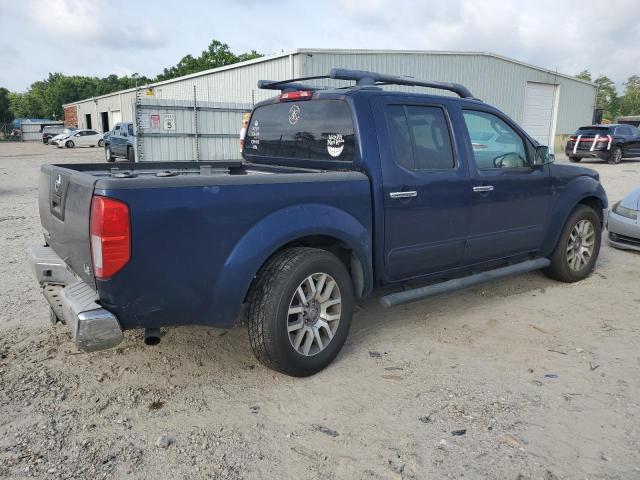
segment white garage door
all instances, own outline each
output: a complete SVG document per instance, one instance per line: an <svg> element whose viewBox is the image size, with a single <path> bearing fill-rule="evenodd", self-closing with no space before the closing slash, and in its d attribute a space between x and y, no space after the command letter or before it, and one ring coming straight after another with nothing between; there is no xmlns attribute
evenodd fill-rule
<svg viewBox="0 0 640 480"><path fill-rule="evenodd" d="M122 121L122 118L121 111L117 110L119 111L112 111L112 125L114 125Z"/></svg>
<svg viewBox="0 0 640 480"><path fill-rule="evenodd" d="M525 97L524 120L522 126L525 130L530 135L543 145L553 146L552 136L552 128L554 117L554 101L555 85L532 82L527 82Z"/></svg>

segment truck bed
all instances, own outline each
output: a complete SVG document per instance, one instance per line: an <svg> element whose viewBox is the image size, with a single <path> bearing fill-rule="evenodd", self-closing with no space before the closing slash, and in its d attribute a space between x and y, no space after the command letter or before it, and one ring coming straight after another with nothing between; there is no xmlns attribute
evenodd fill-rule
<svg viewBox="0 0 640 480"><path fill-rule="evenodd" d="M184 162L50 165L43 166L40 183L40 211L46 242L78 277L97 292L102 305L117 315L124 329L185 324L231 326L249 286L239 280L280 246L277 242L286 242L287 221L302 225L309 220L308 235L344 230L333 223L353 220L370 232L372 223L369 179L364 174L354 171L331 171L234 162ZM106 280L96 279L93 273L89 232L91 200L94 195L111 197L127 204L130 212L131 236L131 260L119 273ZM262 229L269 231L270 235L262 235ZM282 231L281 237L272 233Z"/></svg>

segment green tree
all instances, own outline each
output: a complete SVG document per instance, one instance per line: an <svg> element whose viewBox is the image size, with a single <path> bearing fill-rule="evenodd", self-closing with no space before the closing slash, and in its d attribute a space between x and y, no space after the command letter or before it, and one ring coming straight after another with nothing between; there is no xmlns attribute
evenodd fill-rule
<svg viewBox="0 0 640 480"><path fill-rule="evenodd" d="M596 108L603 108L603 117L608 120L612 121L619 114L620 108L620 100L618 96L614 82L606 76L601 75L593 81L597 86L597 91Z"/></svg>
<svg viewBox="0 0 640 480"><path fill-rule="evenodd" d="M580 80L592 81L592 77L590 71L588 70L584 70L579 73L580 74L575 75L575 78L582 79Z"/></svg>
<svg viewBox="0 0 640 480"><path fill-rule="evenodd" d="M239 62L261 57L263 55L254 50L237 55L232 52L227 44L214 39L207 48L197 58L190 55L185 56L174 66L164 69L162 73L157 76L156 80L161 81L206 70L228 65Z"/></svg>
<svg viewBox="0 0 640 480"><path fill-rule="evenodd" d="M623 115L636 115L640 114L640 76L636 75L633 75L624 83L625 89L621 102L621 106L620 110Z"/></svg>
<svg viewBox="0 0 640 480"><path fill-rule="evenodd" d="M13 121L13 115L11 114L9 106L10 106L9 99L10 93L8 89L0 87L0 123L5 123Z"/></svg>

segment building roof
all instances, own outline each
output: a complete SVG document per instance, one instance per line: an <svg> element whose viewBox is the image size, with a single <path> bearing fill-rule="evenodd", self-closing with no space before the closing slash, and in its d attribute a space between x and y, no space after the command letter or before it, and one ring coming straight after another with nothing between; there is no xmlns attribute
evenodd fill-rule
<svg viewBox="0 0 640 480"><path fill-rule="evenodd" d="M269 61L297 54L319 54L323 53L336 54L366 54L370 55L387 54L413 54L463 56L483 56L515 64L589 85L595 86L594 83L561 73L507 57L489 52L475 51L456 52L452 51L417 50L399 50L387 49L383 50L371 49L332 49L310 48L301 48L268 55L254 59L202 71L187 75L166 80L141 85L139 88L156 87L220 72L244 67L250 65ZM73 106L87 101L96 100L124 93L135 92L137 88L130 88L65 104L62 107Z"/></svg>

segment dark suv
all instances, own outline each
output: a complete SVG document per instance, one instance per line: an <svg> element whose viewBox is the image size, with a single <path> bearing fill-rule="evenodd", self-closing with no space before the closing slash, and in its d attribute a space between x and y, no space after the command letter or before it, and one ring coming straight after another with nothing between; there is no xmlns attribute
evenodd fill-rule
<svg viewBox="0 0 640 480"><path fill-rule="evenodd" d="M612 124L608 125L596 125L581 127L570 138L564 151L572 162L579 162L584 158L598 158L607 161L612 164L620 163L623 158L640 157L640 131L634 125Z"/></svg>
<svg viewBox="0 0 640 480"><path fill-rule="evenodd" d="M131 162L135 161L135 150L134 146L135 138L133 123L121 122L123 123L117 123L111 131L104 137L105 157L108 162L114 162L117 157L124 158Z"/></svg>

